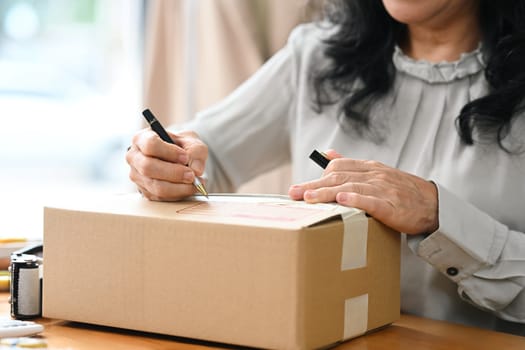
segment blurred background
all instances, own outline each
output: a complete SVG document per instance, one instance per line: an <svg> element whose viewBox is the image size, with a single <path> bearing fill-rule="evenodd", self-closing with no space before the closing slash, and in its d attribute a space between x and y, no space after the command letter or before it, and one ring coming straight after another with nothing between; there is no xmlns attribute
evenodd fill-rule
<svg viewBox="0 0 525 350"><path fill-rule="evenodd" d="M128 135L141 126L136 115L142 104L142 50L144 34L144 3L140 0L32 0L1 0L0 5L0 184L1 188L0 211L0 237L21 236L42 237L42 207L48 199L96 191L123 191L129 184L126 177L123 150L129 141Z"/></svg>
<svg viewBox="0 0 525 350"><path fill-rule="evenodd" d="M136 190L128 178L128 170L124 155L133 133L143 127L141 113L145 106L151 108L166 125L187 121L198 111L222 99L250 75L284 44L293 27L315 16L320 6L318 2L298 0L0 0L0 237L25 237L37 239L42 237L43 206L61 197L79 197L104 193L122 193ZM241 192L282 193L289 184L289 171L285 166L242 187Z"/></svg>

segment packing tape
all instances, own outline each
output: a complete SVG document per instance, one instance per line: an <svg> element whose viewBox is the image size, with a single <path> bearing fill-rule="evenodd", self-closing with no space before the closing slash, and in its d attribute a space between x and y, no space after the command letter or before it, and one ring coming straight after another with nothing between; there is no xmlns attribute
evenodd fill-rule
<svg viewBox="0 0 525 350"><path fill-rule="evenodd" d="M350 211L346 212L342 212L341 214L344 226L344 232L342 248L342 253L341 270L343 271L358 268L366 267L367 263L367 245L368 223L368 219L363 211L357 214L354 211Z"/></svg>
<svg viewBox="0 0 525 350"><path fill-rule="evenodd" d="M345 300L344 327L343 341L357 336L363 334L367 331L368 315L368 294L364 294L359 296L358 296Z"/></svg>

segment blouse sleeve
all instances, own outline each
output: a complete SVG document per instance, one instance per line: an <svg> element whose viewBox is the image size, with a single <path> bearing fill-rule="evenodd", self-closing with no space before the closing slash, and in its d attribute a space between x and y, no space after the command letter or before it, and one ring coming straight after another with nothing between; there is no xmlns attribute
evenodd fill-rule
<svg viewBox="0 0 525 350"><path fill-rule="evenodd" d="M472 205L457 197L442 186L437 183L439 196L439 218L440 226L438 230L419 242L416 248L417 254L431 264L458 285L458 292L461 298L506 320L525 323L525 237L524 233L512 230Z"/></svg>
<svg viewBox="0 0 525 350"><path fill-rule="evenodd" d="M299 26L291 35L286 46L265 63L256 73L219 104L198 114L195 120L185 127L196 132L209 147L209 156L206 167L207 188L214 192L232 192L241 185L255 177L280 165L290 161L290 119L293 114L299 58L296 52L301 49L304 40L308 39L305 26Z"/></svg>

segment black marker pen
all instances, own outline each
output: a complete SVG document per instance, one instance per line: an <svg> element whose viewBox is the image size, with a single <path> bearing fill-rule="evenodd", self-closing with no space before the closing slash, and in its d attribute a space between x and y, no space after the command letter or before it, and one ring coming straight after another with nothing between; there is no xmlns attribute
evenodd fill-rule
<svg viewBox="0 0 525 350"><path fill-rule="evenodd" d="M310 154L309 158L311 159L324 169L327 167L330 160L326 154L325 153L315 150Z"/></svg>

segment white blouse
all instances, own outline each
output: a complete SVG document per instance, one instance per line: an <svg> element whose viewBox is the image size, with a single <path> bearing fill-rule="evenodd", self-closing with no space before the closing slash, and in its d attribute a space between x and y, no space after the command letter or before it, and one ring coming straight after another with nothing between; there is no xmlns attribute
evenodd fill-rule
<svg viewBox="0 0 525 350"><path fill-rule="evenodd" d="M525 305L525 154L510 155L494 144L485 143L467 146L462 143L455 128L455 120L464 104L487 93L488 87L484 75L484 63L480 49L462 56L458 61L434 64L409 58L398 49L394 52L393 61L397 71L393 88L389 94L375 103L370 114L374 125L372 133L361 135L348 124L338 122L338 105L326 107L321 114L315 112L312 100L313 90L309 77L313 69L327 65L321 40L329 32L316 24L301 25L293 32L287 45L264 65L258 72L221 103L203 112L187 127L197 132L208 145L210 153L207 165L208 189L214 192L235 190L238 186L260 174L284 163L291 162L294 184L318 178L323 171L307 157L313 149L325 150L332 148L349 158L374 160L436 182L439 194L439 229L426 237L403 238L402 261L402 312L525 335ZM505 141L512 146L525 141L525 117L514 122L511 136Z"/></svg>

